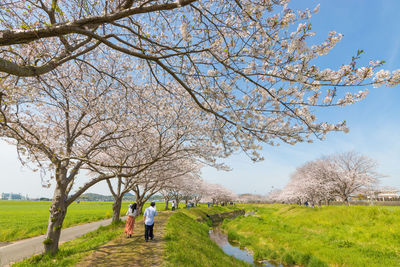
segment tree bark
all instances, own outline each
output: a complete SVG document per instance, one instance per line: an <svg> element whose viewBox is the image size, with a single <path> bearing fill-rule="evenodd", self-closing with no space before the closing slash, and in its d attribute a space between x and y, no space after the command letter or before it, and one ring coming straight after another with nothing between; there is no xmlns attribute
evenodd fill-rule
<svg viewBox="0 0 400 267"><path fill-rule="evenodd" d="M137 211L137 215L139 215L143 214L143 204L144 206L143 198L137 194L136 193L136 197Z"/></svg>
<svg viewBox="0 0 400 267"><path fill-rule="evenodd" d="M116 197L113 204L113 212L112 221L113 223L116 222L120 221L120 214L122 202L122 196L118 196L120 197Z"/></svg>
<svg viewBox="0 0 400 267"><path fill-rule="evenodd" d="M50 212L47 231L46 234L46 238L44 242L45 253L55 254L58 250L59 241L63 222L66 215L68 204L67 206L66 186L61 185L57 182L56 188L54 192L53 200L51 206L49 210Z"/></svg>
<svg viewBox="0 0 400 267"><path fill-rule="evenodd" d="M168 210L169 199L165 199L165 210Z"/></svg>
<svg viewBox="0 0 400 267"><path fill-rule="evenodd" d="M194 198L195 204L195 206L198 206L199 200L200 202L201 197L196 197Z"/></svg>

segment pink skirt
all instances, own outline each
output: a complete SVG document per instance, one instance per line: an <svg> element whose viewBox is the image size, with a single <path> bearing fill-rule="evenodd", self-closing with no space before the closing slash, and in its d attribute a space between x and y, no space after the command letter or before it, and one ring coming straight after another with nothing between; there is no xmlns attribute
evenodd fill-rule
<svg viewBox="0 0 400 267"><path fill-rule="evenodd" d="M127 219L124 232L128 235L132 235L133 234L133 230L135 221L135 217L129 216L128 215L128 219Z"/></svg>

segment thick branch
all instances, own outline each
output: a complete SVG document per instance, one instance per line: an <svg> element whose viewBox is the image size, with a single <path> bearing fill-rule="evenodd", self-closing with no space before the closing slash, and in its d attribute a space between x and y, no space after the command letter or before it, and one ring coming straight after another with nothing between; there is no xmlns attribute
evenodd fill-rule
<svg viewBox="0 0 400 267"><path fill-rule="evenodd" d="M78 33L77 29L92 28L99 25L113 22L123 18L138 14L150 13L155 11L170 10L191 4L197 0L181 0L178 2L161 4L157 5L134 7L121 10L115 13L102 15L103 16L93 16L80 19L71 22L61 23L36 29L28 30L8 30L0 31L0 46L5 46L30 42L44 38L55 37L73 33Z"/></svg>

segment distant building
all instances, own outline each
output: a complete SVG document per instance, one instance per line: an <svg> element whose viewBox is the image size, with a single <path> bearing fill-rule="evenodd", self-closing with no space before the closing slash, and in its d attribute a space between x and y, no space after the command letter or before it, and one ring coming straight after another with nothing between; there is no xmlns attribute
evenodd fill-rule
<svg viewBox="0 0 400 267"><path fill-rule="evenodd" d="M26 198L20 194L8 193L2 193L1 195L1 199L4 200L25 200Z"/></svg>
<svg viewBox="0 0 400 267"><path fill-rule="evenodd" d="M389 200L396 200L400 199L400 195L398 191L389 191L385 192L382 192L376 195L378 200L384 200L382 201Z"/></svg>

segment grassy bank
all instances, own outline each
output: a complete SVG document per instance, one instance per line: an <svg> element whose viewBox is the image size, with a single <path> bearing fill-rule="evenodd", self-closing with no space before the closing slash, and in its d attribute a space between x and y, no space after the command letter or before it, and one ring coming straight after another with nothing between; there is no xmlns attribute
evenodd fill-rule
<svg viewBox="0 0 400 267"><path fill-rule="evenodd" d="M269 259L288 264L297 264L307 266L400 266L400 207L394 207L332 206L314 209L292 205L251 205L245 206L248 211L255 211L255 215L246 217L242 216L230 221L225 221L222 227L228 234L229 239L237 241L242 245L252 250L256 259Z"/></svg>
<svg viewBox="0 0 400 267"><path fill-rule="evenodd" d="M12 265L14 267L29 267L33 266L40 267L46 267L61 266L65 267L70 266L74 266L80 259L94 251L98 247L121 235L123 231L125 224L121 222L121 223L104 227L100 227L96 230L71 241L65 243L60 246L60 249L55 256L45 255L40 255L34 256Z"/></svg>
<svg viewBox="0 0 400 267"><path fill-rule="evenodd" d="M0 201L0 242L11 241L17 240L40 235L46 232L49 214L49 209L51 202L37 201ZM74 203L68 208L67 215L63 224L63 229L74 225L101 220L112 217L112 202L80 202L79 204ZM121 211L121 215L124 215L127 209L128 203L123 203Z"/></svg>
<svg viewBox="0 0 400 267"><path fill-rule="evenodd" d="M225 212L234 209L233 207L217 207L211 208L203 207L199 207L188 210L182 210L173 214L170 218L166 227L166 233L165 237L166 241L166 257L165 255L166 266L251 266L246 263L238 260L225 254L214 242L210 240L208 235L209 227L207 223L207 219L206 214L211 214ZM201 219L203 222L196 221Z"/></svg>

